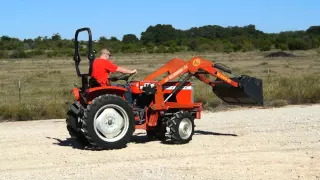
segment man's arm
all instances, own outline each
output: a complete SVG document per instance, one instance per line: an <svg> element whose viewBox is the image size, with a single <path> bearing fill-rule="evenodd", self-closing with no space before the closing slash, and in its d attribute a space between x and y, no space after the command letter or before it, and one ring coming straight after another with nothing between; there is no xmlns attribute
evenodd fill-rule
<svg viewBox="0 0 320 180"><path fill-rule="evenodd" d="M119 72L127 74L132 74L137 72L136 69L132 70L131 70L118 66L119 67L115 70L118 72Z"/></svg>
<svg viewBox="0 0 320 180"><path fill-rule="evenodd" d="M137 72L136 69L132 70L131 70L124 68L112 63L111 61L105 61L105 66L107 71L108 70L113 73L114 72L120 72L126 74L132 74Z"/></svg>

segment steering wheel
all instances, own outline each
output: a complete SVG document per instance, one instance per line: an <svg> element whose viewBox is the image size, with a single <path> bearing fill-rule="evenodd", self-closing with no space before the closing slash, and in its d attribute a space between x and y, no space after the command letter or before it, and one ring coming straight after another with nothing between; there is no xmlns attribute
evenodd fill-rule
<svg viewBox="0 0 320 180"><path fill-rule="evenodd" d="M108 78L110 82L111 81L115 81L122 80L126 81L127 84L129 82L129 78L136 74L137 73L132 73L134 74L123 74L119 76L114 77L110 77Z"/></svg>

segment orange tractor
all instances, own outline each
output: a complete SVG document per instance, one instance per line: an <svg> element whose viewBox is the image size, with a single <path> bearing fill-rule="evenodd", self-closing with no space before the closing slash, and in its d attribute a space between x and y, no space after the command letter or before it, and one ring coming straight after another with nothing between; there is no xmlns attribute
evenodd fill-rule
<svg viewBox="0 0 320 180"><path fill-rule="evenodd" d="M212 91L225 102L229 104L240 105L263 105L262 80L245 75L237 76L230 78L222 72L232 74L230 68L218 63L204 59L200 57L195 57L186 62L176 57L151 74L140 81L128 81L133 75L123 75L116 77L110 77L109 82L116 81L125 80L129 88L133 100L132 105L128 103L124 95L128 90L120 85L116 86L99 86L94 79L89 77L92 71L92 64L95 58L92 48L92 43L91 30L88 28L77 29L75 36L75 51L74 58L77 75L82 78L82 87L73 89L75 100L69 107L66 120L68 131L72 138L85 145L89 145L99 149L114 149L126 147L136 129L141 129L146 131L149 138L176 144L181 144L188 143L193 137L195 124L194 119L201 119L202 103L194 103L194 91L193 82L189 80L192 76L196 78L212 87ZM88 74L81 74L79 68L80 58L79 51L78 34L83 31L87 31L89 36L88 47L89 70ZM208 77L210 75L216 78L214 81L210 81ZM179 77L179 80L173 80Z"/></svg>

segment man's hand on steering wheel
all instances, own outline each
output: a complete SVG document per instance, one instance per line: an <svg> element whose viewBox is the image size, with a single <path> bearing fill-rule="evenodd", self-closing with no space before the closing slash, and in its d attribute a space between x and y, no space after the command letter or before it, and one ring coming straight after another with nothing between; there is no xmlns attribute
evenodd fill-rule
<svg viewBox="0 0 320 180"><path fill-rule="evenodd" d="M137 71L135 68L130 75L129 73L129 76L127 76L126 80L128 83L129 78L138 72Z"/></svg>

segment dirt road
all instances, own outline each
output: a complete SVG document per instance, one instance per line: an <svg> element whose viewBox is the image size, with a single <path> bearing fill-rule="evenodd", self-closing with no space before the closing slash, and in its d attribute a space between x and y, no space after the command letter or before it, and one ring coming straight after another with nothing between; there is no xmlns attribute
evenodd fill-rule
<svg viewBox="0 0 320 180"><path fill-rule="evenodd" d="M0 123L0 179L12 180L17 179L117 179L197 179L239 179L320 179L320 104L311 106L293 106L275 109L258 109L236 110L227 112L203 113L203 119L196 122L196 133L192 141L185 145L165 145L157 141L147 142L144 135L138 132L126 149L107 151L93 151L80 149L69 140L69 136L66 130L64 120L55 120L20 122L12 122Z"/></svg>

